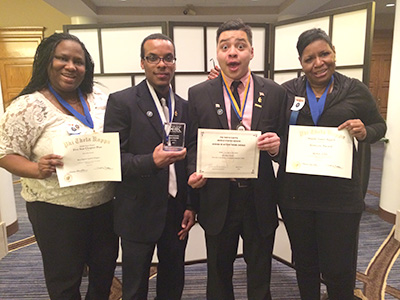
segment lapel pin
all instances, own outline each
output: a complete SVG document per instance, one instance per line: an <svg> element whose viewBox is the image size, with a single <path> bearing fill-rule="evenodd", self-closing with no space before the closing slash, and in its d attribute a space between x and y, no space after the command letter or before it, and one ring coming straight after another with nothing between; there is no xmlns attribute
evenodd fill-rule
<svg viewBox="0 0 400 300"><path fill-rule="evenodd" d="M222 115L224 111L222 110L224 109L219 108L217 111L217 113L220 117Z"/></svg>
<svg viewBox="0 0 400 300"><path fill-rule="evenodd" d="M178 116L178 112L176 111L175 110L174 116L177 117Z"/></svg>
<svg viewBox="0 0 400 300"><path fill-rule="evenodd" d="M261 91L260 93L259 91L259 96L263 97L264 95L265 94Z"/></svg>
<svg viewBox="0 0 400 300"><path fill-rule="evenodd" d="M150 119L153 115L153 112L151 111L147 111L146 114Z"/></svg>
<svg viewBox="0 0 400 300"><path fill-rule="evenodd" d="M215 104L216 109L217 108L220 108L220 104L216 103L218 104Z"/></svg>

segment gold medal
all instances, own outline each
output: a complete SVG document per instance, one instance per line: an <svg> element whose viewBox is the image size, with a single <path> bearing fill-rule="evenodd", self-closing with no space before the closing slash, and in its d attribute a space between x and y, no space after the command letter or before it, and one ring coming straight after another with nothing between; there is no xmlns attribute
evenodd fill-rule
<svg viewBox="0 0 400 300"><path fill-rule="evenodd" d="M236 130L245 131L246 129L242 122L241 122L237 125Z"/></svg>

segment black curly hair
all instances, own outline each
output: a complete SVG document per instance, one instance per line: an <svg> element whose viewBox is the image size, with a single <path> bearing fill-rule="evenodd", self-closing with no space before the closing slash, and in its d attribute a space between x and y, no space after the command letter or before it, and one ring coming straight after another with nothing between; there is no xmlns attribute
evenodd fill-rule
<svg viewBox="0 0 400 300"><path fill-rule="evenodd" d="M38 91L46 87L49 81L48 74L48 67L53 61L55 49L59 43L65 40L69 40L74 41L80 44L84 52L85 58L85 75L83 80L79 87L84 94L90 94L93 90L94 63L84 44L75 36L67 33L56 33L42 40L37 49L34 58L32 76L28 84L20 93L17 97Z"/></svg>

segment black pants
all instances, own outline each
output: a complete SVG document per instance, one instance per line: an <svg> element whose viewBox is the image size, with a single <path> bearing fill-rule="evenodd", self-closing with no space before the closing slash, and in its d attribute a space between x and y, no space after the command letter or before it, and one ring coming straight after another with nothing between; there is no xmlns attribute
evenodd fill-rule
<svg viewBox="0 0 400 300"><path fill-rule="evenodd" d="M330 300L354 300L355 275L356 271L358 236L359 225L361 217L361 213L350 213L318 212L302 210L288 209L280 209L289 235L299 288L302 300L320 300L320 282L321 274L327 286L328 295Z"/></svg>
<svg viewBox="0 0 400 300"><path fill-rule="evenodd" d="M230 300L234 299L234 294L232 281L233 273L233 265L237 255L239 236L243 237L243 253L245 261L247 265L247 292L249 300L267 300L271 299L270 288L271 266L271 260L275 234L273 233L267 237L263 237L259 231L253 197L253 192L251 187L247 188L237 188L232 185L230 192L230 201L225 224L221 232L217 235L210 235L206 234L207 258L208 273L207 282L207 300Z"/></svg>
<svg viewBox="0 0 400 300"><path fill-rule="evenodd" d="M85 300L108 300L118 253L118 239L113 230L113 215L111 202L90 209L77 209L36 201L38 202L27 202L27 211L42 255L46 284L51 300L77 300L82 298L79 290L85 263L89 268L89 285Z"/></svg>
<svg viewBox="0 0 400 300"><path fill-rule="evenodd" d="M161 237L156 243L144 243L131 241L122 237L122 264L123 300L147 300L148 288L149 272L155 247L157 244L157 254L159 262L157 268L157 283L156 288L157 296L157 300L177 300L181 299L184 285L184 256L188 237L184 240L179 240L178 233L181 229L181 223L183 215L177 204L176 199L170 198L168 204L168 209L165 227Z"/></svg>

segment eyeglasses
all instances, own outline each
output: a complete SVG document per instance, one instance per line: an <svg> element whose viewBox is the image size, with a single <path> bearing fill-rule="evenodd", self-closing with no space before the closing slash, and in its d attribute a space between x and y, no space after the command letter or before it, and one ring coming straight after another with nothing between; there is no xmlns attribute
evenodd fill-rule
<svg viewBox="0 0 400 300"><path fill-rule="evenodd" d="M171 55L169 55L165 57L161 57L153 55L149 55L151 56L146 56L145 59L148 63L152 64L156 64L160 63L161 59L166 65L171 65L175 64L176 60L176 58Z"/></svg>

